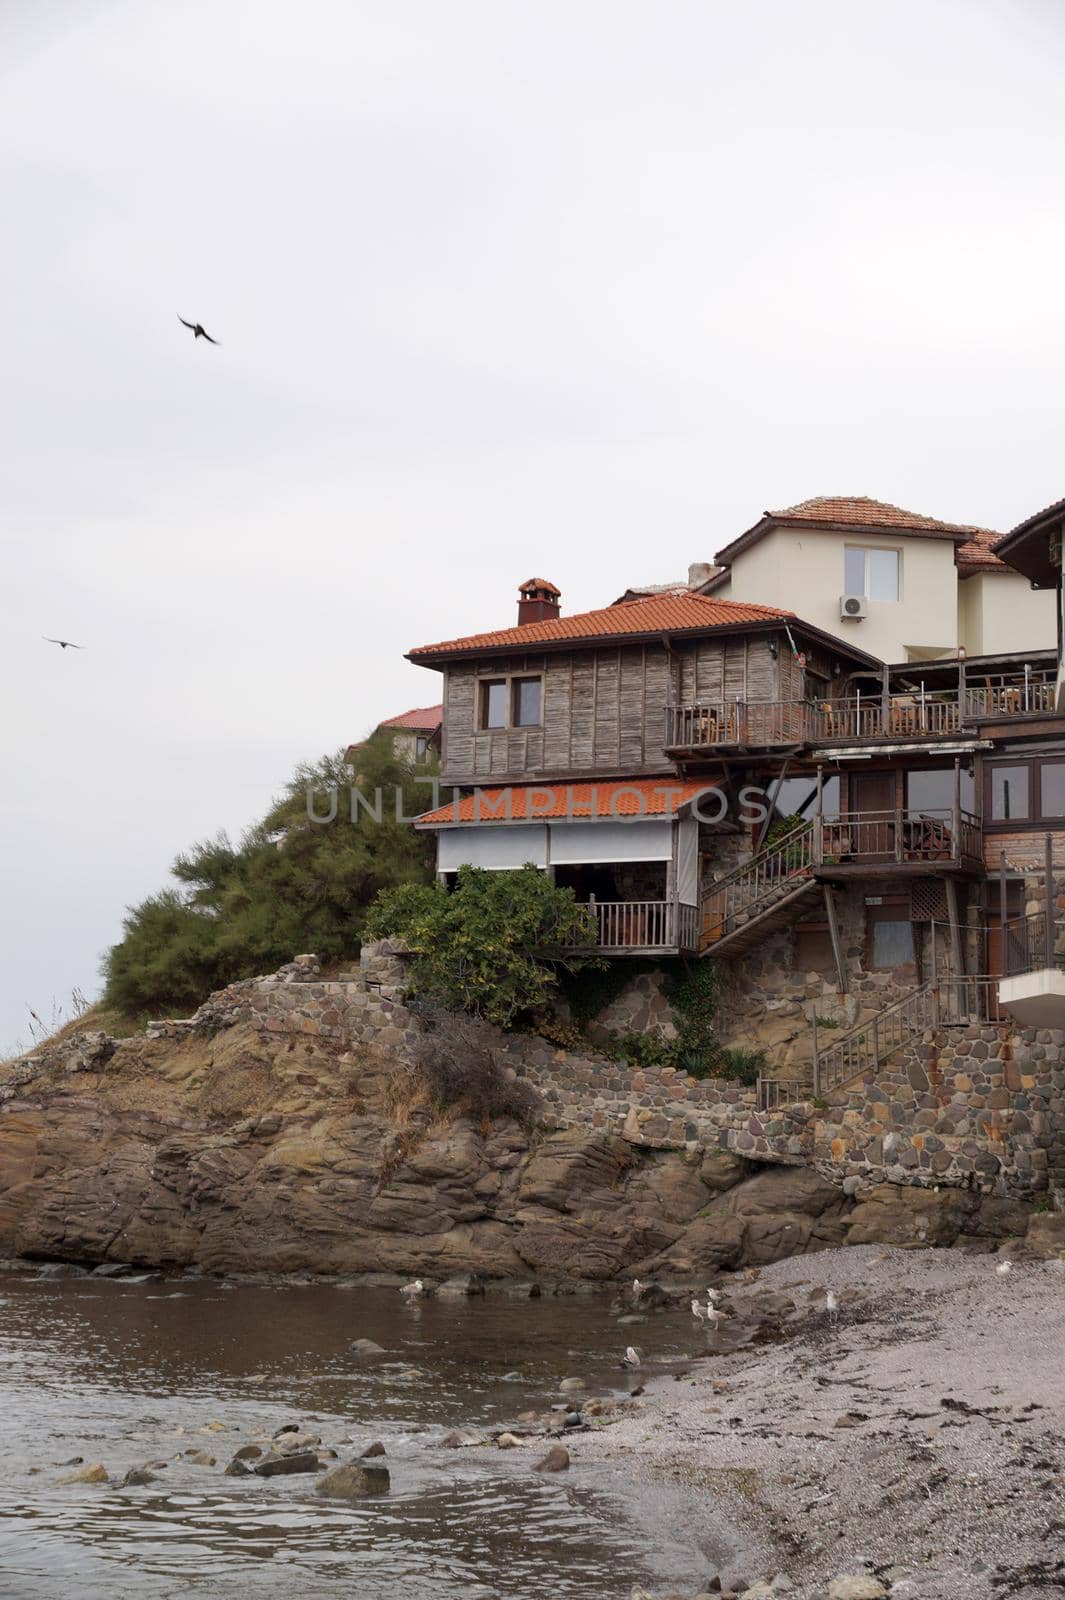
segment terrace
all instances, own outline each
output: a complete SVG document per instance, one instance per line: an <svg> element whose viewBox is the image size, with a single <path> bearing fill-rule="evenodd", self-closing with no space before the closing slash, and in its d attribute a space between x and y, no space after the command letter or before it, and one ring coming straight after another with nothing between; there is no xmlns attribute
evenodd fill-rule
<svg viewBox="0 0 1065 1600"><path fill-rule="evenodd" d="M931 664L921 680L891 687L859 689L847 697L786 701L699 701L667 707L666 749L674 758L709 751L717 753L873 742L923 742L954 738L980 724L1052 715L1056 710L1056 675L1051 669L1026 667L1003 673L965 674L965 664L951 663L952 674L963 681L952 686L940 685L944 668Z"/></svg>

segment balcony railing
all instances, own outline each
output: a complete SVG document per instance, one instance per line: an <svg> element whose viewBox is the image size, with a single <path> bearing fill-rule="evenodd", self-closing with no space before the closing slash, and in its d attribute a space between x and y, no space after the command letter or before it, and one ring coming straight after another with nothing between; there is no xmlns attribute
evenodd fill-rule
<svg viewBox="0 0 1065 1600"><path fill-rule="evenodd" d="M768 748L789 745L847 743L868 740L908 741L955 736L978 722L1052 713L1055 709L1055 679L1041 672L1019 681L989 680L957 690L859 695L837 700L811 701L703 701L667 708L667 745L668 749Z"/></svg>
<svg viewBox="0 0 1065 1600"><path fill-rule="evenodd" d="M843 812L822 822L820 860L825 865L859 862L910 863L958 862L979 863L982 859L980 820L962 809L955 813L952 808L918 810L896 808L882 811Z"/></svg>
<svg viewBox="0 0 1065 1600"><path fill-rule="evenodd" d="M593 899L589 901L589 909L597 919L598 947L605 951L662 950L696 950L698 942L698 908L663 900L635 901L605 901Z"/></svg>

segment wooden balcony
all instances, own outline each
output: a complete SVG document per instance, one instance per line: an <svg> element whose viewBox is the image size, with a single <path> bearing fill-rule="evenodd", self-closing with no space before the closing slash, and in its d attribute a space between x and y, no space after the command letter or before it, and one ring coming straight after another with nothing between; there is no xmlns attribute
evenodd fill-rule
<svg viewBox="0 0 1065 1600"><path fill-rule="evenodd" d="M892 810L842 813L821 823L817 862L824 876L832 876L834 867L864 872L879 867L934 870L938 867L981 869L983 864L980 820L966 811L949 808L916 810L898 807Z"/></svg>
<svg viewBox="0 0 1065 1600"><path fill-rule="evenodd" d="M606 901L591 899L588 903L589 911L596 917L598 929L597 948L605 953L619 955L670 954L697 950L699 911L695 906L679 905L667 900L633 901Z"/></svg>
<svg viewBox="0 0 1065 1600"><path fill-rule="evenodd" d="M838 700L754 702L742 701L708 701L670 707L667 711L667 750L672 754L860 743L868 741L903 742L952 738L982 722L1052 714L1055 709L1055 680L1047 673L1037 673L1016 681L992 680L958 689L929 692L913 691L860 695Z"/></svg>

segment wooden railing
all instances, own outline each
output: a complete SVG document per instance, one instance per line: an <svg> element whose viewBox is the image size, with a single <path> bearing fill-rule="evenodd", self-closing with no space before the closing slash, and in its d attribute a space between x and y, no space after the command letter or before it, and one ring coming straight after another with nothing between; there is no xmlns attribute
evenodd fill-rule
<svg viewBox="0 0 1065 1600"><path fill-rule="evenodd" d="M981 975L930 979L827 1048L822 1048L823 1030L818 1029L816 1015L813 1022L813 1093L816 1098L857 1077L875 1075L890 1057L927 1031L979 1022L999 1021L997 977Z"/></svg>
<svg viewBox="0 0 1065 1600"><path fill-rule="evenodd" d="M912 862L979 862L982 858L980 820L966 811L949 808L916 810L895 808L881 811L843 812L821 824L821 859L827 864L866 860L901 863Z"/></svg>
<svg viewBox="0 0 1065 1600"><path fill-rule="evenodd" d="M703 902L701 945L705 947L713 945L733 931L743 921L749 921L781 898L795 881L809 876L815 861L815 825L805 821L711 887Z"/></svg>
<svg viewBox="0 0 1065 1600"><path fill-rule="evenodd" d="M588 908L596 917L599 948L605 950L693 950L697 947L698 909L693 906L678 905L666 900L640 901L613 901L591 900Z"/></svg>
<svg viewBox="0 0 1065 1600"><path fill-rule="evenodd" d="M876 740L900 741L954 736L980 721L1051 713L1055 708L1055 680L1043 672L1020 680L992 679L966 686L964 690L891 692L887 697L876 693L822 701L703 701L667 708L667 748L689 750L726 747L766 747Z"/></svg>

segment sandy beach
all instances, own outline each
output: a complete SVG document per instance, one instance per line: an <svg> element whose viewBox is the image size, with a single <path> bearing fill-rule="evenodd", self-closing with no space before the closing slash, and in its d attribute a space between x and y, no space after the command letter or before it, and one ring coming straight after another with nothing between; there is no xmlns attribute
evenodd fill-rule
<svg viewBox="0 0 1065 1600"><path fill-rule="evenodd" d="M1065 1365L1063 1361L1065 1263L1016 1260L1003 1272L1008 1255L936 1250L914 1252L870 1246L828 1251L771 1265L752 1282L742 1273L721 1284L730 1312L717 1336L693 1331L691 1371L639 1374L646 1387L638 1405L610 1426L572 1440L573 1461L611 1460L648 1484L666 1479L702 1491L719 1541L722 1512L737 1531L736 1549L724 1564L709 1563L702 1588L789 1594L796 1600L821 1600L842 1577L865 1579L849 1592L914 1600L996 1600L1065 1594ZM760 1307L785 1324L777 1340L705 1357L700 1347L726 1344L728 1331L758 1316ZM829 1289L839 1303L835 1312L826 1308Z"/></svg>

